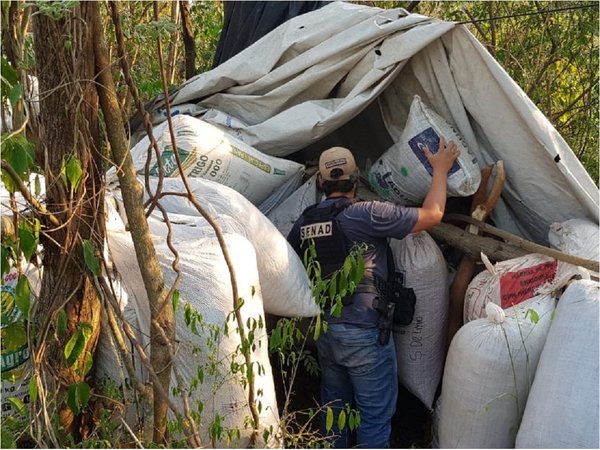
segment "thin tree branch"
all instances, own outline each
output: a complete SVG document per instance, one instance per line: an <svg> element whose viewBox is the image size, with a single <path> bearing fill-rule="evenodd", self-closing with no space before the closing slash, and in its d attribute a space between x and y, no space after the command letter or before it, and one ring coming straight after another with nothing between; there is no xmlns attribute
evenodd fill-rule
<svg viewBox="0 0 600 450"><path fill-rule="evenodd" d="M20 192L28 203L34 207L40 214L48 218L51 223L57 227L61 227L61 223L58 218L48 211L43 204L38 201L32 196L27 187L13 168L6 160L2 159L1 162L1 169L6 171L6 173L10 176L11 180L15 183Z"/></svg>

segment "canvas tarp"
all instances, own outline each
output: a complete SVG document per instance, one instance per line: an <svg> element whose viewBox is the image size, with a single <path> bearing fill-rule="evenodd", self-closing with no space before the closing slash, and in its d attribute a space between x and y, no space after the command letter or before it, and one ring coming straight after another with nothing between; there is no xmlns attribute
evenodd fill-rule
<svg viewBox="0 0 600 450"><path fill-rule="evenodd" d="M453 125L462 135L481 168L502 158L506 166L507 180L501 200L492 217L498 227L546 245L550 223L583 217L598 223L598 188L562 137L522 90L465 27L397 9L387 10L335 1L319 10L293 18L215 69L190 79L171 94L171 105L187 105L189 112L221 127L261 151L274 156L292 158L313 157L329 145L346 145L356 153L359 164L376 160L393 141L388 131L391 126L402 127L415 94ZM150 108L156 122L164 121L164 103L158 98Z"/></svg>

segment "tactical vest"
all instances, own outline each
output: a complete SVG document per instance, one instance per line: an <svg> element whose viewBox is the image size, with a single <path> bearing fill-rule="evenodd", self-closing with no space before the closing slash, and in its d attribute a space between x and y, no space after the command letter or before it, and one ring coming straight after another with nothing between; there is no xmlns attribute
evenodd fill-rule
<svg viewBox="0 0 600 450"><path fill-rule="evenodd" d="M326 278L342 267L345 259L354 243L347 237L339 225L337 217L343 210L355 202L350 199L343 197L325 207L310 206L303 211L302 216L303 220L300 229L300 248L294 248L302 259L304 252L308 246L311 238L314 242L317 258L321 267L322 278ZM370 271L366 271L356 289L356 293L370 293L396 304L394 312L394 322L399 325L407 325L411 323L414 313L416 298L412 289L404 287L402 274L395 270L394 260L391 250L388 244L387 249L387 260L388 280L383 279L377 276ZM345 306L349 304L349 299L345 298L342 302Z"/></svg>
<svg viewBox="0 0 600 450"><path fill-rule="evenodd" d="M303 220L300 230L300 249L296 249L297 253L302 257L311 239L314 241L317 258L321 267L322 278L327 278L335 271L341 268L353 244L342 231L337 219L338 214L353 203L352 199L340 198L326 207L317 207L317 205L313 205L305 209L302 214Z"/></svg>

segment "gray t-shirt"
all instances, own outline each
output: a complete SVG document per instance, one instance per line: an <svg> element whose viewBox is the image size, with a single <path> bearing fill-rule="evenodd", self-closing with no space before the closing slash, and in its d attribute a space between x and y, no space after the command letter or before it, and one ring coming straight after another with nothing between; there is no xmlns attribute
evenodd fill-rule
<svg viewBox="0 0 600 450"><path fill-rule="evenodd" d="M337 217L339 226L349 240L355 243L368 243L368 249L364 256L365 260L365 270L370 271L382 278L387 280L387 238L401 239L408 235L414 227L418 219L418 213L417 208L405 207L388 202L374 201L365 201L352 204L342 211ZM337 318L325 315L326 320L330 323L348 323L366 327L376 326L379 314L373 309L372 304L375 294L369 293L356 293L347 299L349 304L343 307L341 316ZM287 239L292 243L299 241L302 218L296 222ZM336 199L325 199L317 207L327 207Z"/></svg>

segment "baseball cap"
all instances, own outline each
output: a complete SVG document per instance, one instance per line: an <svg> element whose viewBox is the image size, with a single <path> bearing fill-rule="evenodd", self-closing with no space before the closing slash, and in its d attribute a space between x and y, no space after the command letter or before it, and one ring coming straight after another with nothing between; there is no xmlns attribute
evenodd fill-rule
<svg viewBox="0 0 600 450"><path fill-rule="evenodd" d="M328 181L349 180L356 176L358 172L353 154L347 148L341 147L333 147L322 152L319 161L319 172L323 180Z"/></svg>

